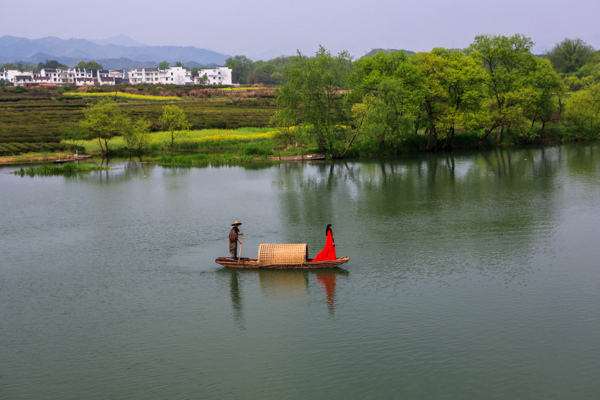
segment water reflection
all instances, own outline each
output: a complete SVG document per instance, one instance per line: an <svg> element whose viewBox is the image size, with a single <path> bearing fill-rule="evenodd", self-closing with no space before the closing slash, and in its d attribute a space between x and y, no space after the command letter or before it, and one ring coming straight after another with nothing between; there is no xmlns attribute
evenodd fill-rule
<svg viewBox="0 0 600 400"><path fill-rule="evenodd" d="M474 154L458 152L422 155L411 157L354 161L316 165L295 164L276 167L274 183L280 200L280 217L285 223L285 235L290 242L307 241L311 250L322 247L320 231L326 223L334 223L337 253L357 261L388 265L391 273L399 274L401 265L405 270L422 271L427 277L434 271L445 276L479 271L485 275L505 274L515 277L531 272L526 266L535 250L547 247L562 199L560 174L562 147L527 148L499 148ZM588 146L581 151L597 153L597 147ZM369 260L361 260L362 254L374 254ZM596 164L588 162L590 170ZM595 159L586 153L586 159Z"/></svg>
<svg viewBox="0 0 600 400"><path fill-rule="evenodd" d="M320 297L327 306L330 316L334 316L337 298L336 293L336 286L339 282L339 277L348 277L349 271L341 268L317 270L267 270L263 269L251 270L241 270L224 268L217 271L218 276L226 279L221 282L227 281L232 309L232 314L234 321L239 328L244 329L245 324L243 287L257 283L259 292L263 298L275 301L296 302L309 296L310 292L311 282L317 281ZM246 282L243 286L242 282Z"/></svg>
<svg viewBox="0 0 600 400"><path fill-rule="evenodd" d="M231 303L232 303L233 315L234 320L238 327L243 329L245 326L244 316L242 306L238 272L237 270L232 270L230 274L230 278L229 283Z"/></svg>

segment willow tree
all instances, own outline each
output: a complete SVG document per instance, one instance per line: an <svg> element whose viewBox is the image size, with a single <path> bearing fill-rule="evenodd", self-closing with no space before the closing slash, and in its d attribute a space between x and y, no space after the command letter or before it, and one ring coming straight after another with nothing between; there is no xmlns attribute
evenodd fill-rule
<svg viewBox="0 0 600 400"><path fill-rule="evenodd" d="M305 140L316 143L319 149L328 152L332 157L336 157L347 138L351 121L350 111L343 94L352 65L351 56L346 52L339 53L336 57L321 46L314 57L307 57L298 52L292 63L284 69L284 82L277 92L276 102L278 109L273 118L275 125L288 132L294 126L295 139L299 141Z"/></svg>

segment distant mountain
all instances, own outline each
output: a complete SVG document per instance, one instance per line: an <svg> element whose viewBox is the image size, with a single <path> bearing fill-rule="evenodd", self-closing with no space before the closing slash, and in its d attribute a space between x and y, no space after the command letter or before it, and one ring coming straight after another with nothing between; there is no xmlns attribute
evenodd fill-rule
<svg viewBox="0 0 600 400"><path fill-rule="evenodd" d="M362 57L366 57L374 55L380 52L382 52L386 54L388 54L393 51L399 51L403 49L390 49L376 48L378 49L373 49ZM415 53L412 51L406 50L402 50L409 56Z"/></svg>
<svg viewBox="0 0 600 400"><path fill-rule="evenodd" d="M135 62L157 64L162 61L173 63L180 61L194 62L203 65L224 65L226 60L230 56L212 51L191 46L127 46L112 44L98 44L88 40L80 39L61 39L54 37L49 37L38 39L29 39L3 35L0 39L0 61L4 63L9 62L24 61L35 58L41 54L46 58L42 60L53 59L71 66L76 64L80 61L96 61L101 63L101 60L125 58ZM77 60L68 62L60 60Z"/></svg>
<svg viewBox="0 0 600 400"><path fill-rule="evenodd" d="M99 40L88 40L94 43L100 45L106 45L111 44L119 46L130 47L147 47L148 45L144 43L136 41L133 39L125 35L118 35L116 36Z"/></svg>

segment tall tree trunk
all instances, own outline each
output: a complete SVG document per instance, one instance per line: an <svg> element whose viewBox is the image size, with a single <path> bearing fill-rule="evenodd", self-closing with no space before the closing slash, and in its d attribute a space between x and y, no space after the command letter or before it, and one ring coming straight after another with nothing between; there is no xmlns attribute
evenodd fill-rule
<svg viewBox="0 0 600 400"><path fill-rule="evenodd" d="M371 106L371 104L370 103L361 118L361 119L360 123L351 139L346 148L338 158L343 158L353 143L354 140L359 132L360 128L361 128L365 118ZM384 140L382 138L382 144Z"/></svg>
<svg viewBox="0 0 600 400"><path fill-rule="evenodd" d="M453 127L452 126L449 130L448 135L447 133L446 141L443 147L444 150L449 149L451 149L453 145L453 141L455 133L455 128Z"/></svg>
<svg viewBox="0 0 600 400"><path fill-rule="evenodd" d="M437 134L435 126L432 126L428 134L428 142L426 150L429 151L434 150L437 146Z"/></svg>

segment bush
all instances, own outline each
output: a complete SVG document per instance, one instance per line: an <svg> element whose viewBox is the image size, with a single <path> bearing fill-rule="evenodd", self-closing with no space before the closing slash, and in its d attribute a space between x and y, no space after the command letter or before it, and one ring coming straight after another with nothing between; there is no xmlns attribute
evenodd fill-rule
<svg viewBox="0 0 600 400"><path fill-rule="evenodd" d="M242 155L253 156L269 156L273 154L273 152L271 149L258 147L258 146L251 145L241 149L243 150L239 153Z"/></svg>

